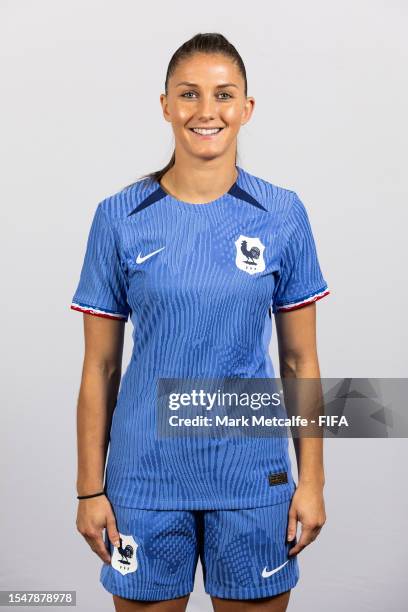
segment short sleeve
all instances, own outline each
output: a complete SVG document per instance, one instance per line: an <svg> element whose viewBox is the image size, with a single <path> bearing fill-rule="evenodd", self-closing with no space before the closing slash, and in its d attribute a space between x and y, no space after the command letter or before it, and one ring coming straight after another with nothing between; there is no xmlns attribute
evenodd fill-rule
<svg viewBox="0 0 408 612"><path fill-rule="evenodd" d="M272 312L293 310L314 302L326 296L330 293L327 282L323 276L318 260L315 243L307 212L304 205L295 193L294 198L289 212L283 222L282 230L282 251L280 261L280 268L278 273L273 296L272 307Z"/></svg>
<svg viewBox="0 0 408 612"><path fill-rule="evenodd" d="M127 321L130 311L127 301L127 287L125 271L122 266L113 230L100 203L97 208L92 222L88 237L84 259L78 285L71 302L71 309L102 317L118 319Z"/></svg>

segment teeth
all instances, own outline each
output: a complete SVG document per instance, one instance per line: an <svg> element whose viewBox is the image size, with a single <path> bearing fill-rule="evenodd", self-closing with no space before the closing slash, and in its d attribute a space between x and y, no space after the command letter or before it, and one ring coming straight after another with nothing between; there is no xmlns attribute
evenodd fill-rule
<svg viewBox="0 0 408 612"><path fill-rule="evenodd" d="M222 128L208 129L193 128L192 131L202 135L209 135L218 133Z"/></svg>

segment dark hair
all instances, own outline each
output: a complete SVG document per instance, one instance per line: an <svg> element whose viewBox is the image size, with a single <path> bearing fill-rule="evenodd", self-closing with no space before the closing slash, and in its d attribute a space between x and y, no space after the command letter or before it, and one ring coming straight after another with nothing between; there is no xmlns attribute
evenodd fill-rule
<svg viewBox="0 0 408 612"><path fill-rule="evenodd" d="M190 57L196 53L221 54L229 58L236 63L245 83L245 96L247 96L247 79L245 66L240 55L234 46L220 33L198 33L179 47L172 56L168 66L165 81L165 93L168 94L168 81L179 63L186 58ZM142 176L139 180L146 178L150 178L159 182L164 174L175 164L175 151L173 151L171 158L167 164L161 169Z"/></svg>

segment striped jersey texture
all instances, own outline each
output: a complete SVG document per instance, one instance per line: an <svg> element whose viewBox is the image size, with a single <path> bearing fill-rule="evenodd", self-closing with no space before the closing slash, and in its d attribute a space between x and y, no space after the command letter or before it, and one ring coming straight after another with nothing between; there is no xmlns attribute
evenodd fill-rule
<svg viewBox="0 0 408 612"><path fill-rule="evenodd" d="M299 308L329 294L328 286L322 274L307 211L296 193L255 176L237 166L237 180L227 193L209 203L193 205L170 196L155 180L143 179L104 199L97 206L89 232L80 278L71 303L71 309L96 316L133 322L133 349L131 359L122 378L112 421L104 487L111 502L124 507L155 509L228 509L266 506L291 499L295 486L289 458L287 437L159 436L157 430L157 389L160 378L274 378L275 374L268 350L272 332L271 313ZM287 480L271 487L269 475L286 473Z"/></svg>

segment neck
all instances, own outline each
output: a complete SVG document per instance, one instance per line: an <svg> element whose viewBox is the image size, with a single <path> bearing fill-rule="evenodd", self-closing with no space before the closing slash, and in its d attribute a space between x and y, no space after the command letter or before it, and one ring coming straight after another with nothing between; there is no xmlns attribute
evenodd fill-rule
<svg viewBox="0 0 408 612"><path fill-rule="evenodd" d="M205 161L199 160L199 164L195 162L188 164L176 161L174 165L161 179L161 184L164 190L174 197L181 200L193 203L205 203L216 199L226 193L235 182L237 178L238 174L235 163L235 159L227 163L223 160L217 160Z"/></svg>

